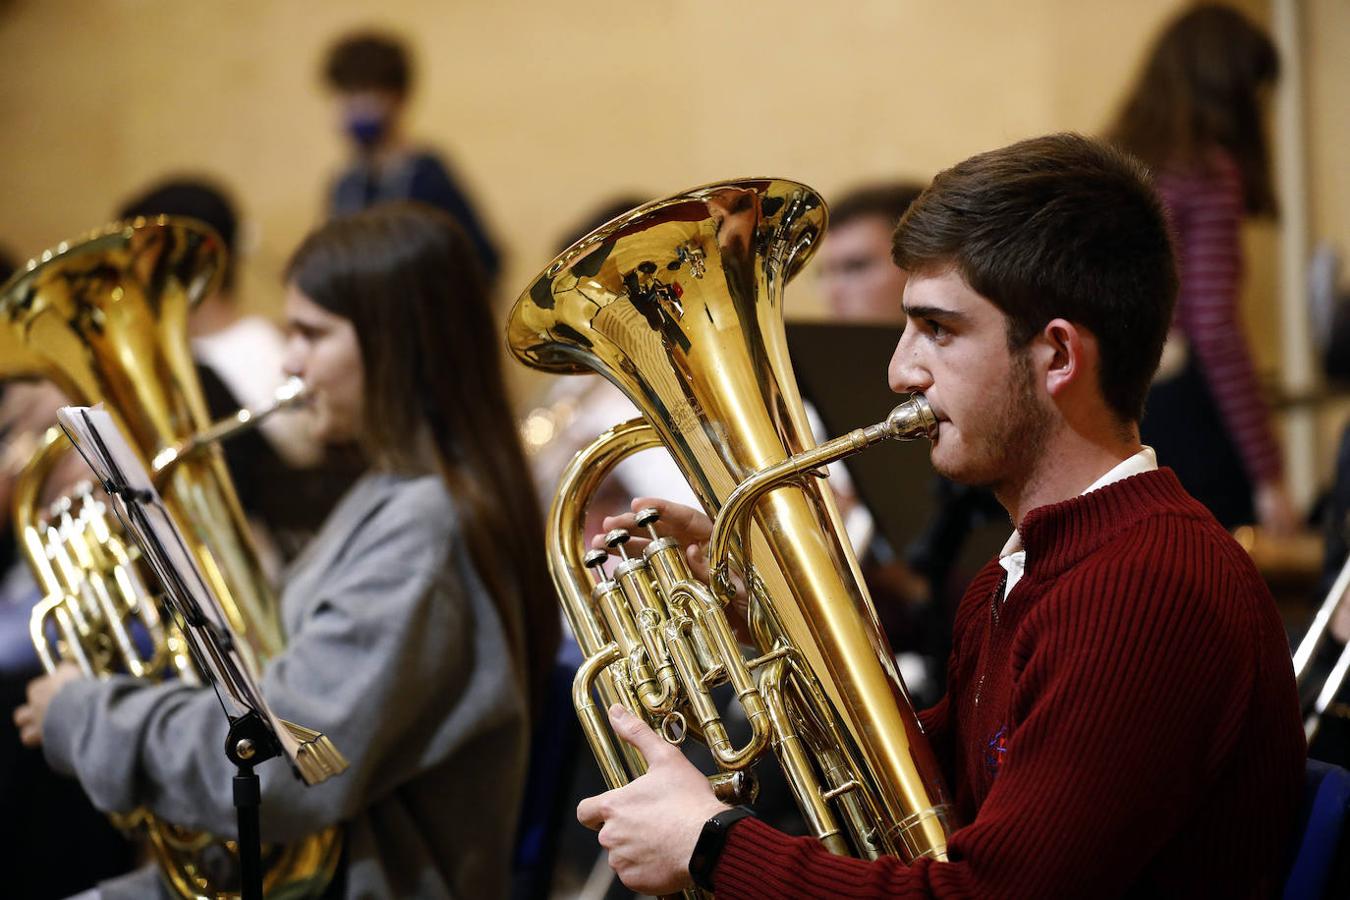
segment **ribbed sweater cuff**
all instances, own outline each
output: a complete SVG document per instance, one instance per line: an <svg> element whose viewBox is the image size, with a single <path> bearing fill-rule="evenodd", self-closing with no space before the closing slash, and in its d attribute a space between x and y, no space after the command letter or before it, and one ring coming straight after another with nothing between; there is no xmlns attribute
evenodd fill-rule
<svg viewBox="0 0 1350 900"><path fill-rule="evenodd" d="M786 896L792 887L780 862L793 852L793 838L754 818L740 820L731 830L713 875L714 890L720 898L777 898Z"/></svg>
<svg viewBox="0 0 1350 900"><path fill-rule="evenodd" d="M713 885L719 900L788 900L792 898L899 898L928 896L926 885L926 860L907 868L899 859L885 857L870 863L855 858L832 855L813 838L788 836L757 819L747 818L737 823L731 830L713 877Z"/></svg>

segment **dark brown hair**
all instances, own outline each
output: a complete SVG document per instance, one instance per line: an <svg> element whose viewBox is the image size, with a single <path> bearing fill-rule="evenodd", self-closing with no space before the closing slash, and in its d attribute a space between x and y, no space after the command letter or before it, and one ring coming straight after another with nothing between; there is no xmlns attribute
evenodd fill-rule
<svg viewBox="0 0 1350 900"><path fill-rule="evenodd" d="M181 177L161 181L124 204L117 214L118 219L167 215L190 217L211 226L221 238L226 252L222 286L227 292L233 287L236 255L237 214L227 189L204 177Z"/></svg>
<svg viewBox="0 0 1350 900"><path fill-rule="evenodd" d="M829 223L833 228L861 218L879 218L885 220L888 227L894 227L914 200L923 192L923 186L917 183L897 182L868 185L856 188L843 195L838 201L831 203L829 213Z"/></svg>
<svg viewBox="0 0 1350 900"><path fill-rule="evenodd" d="M408 53L403 43L395 37L377 32L361 32L344 36L329 51L324 69L325 79L330 87L341 92L353 92L365 90L386 90L403 97L408 94L412 83L412 68Z"/></svg>
<svg viewBox="0 0 1350 900"><path fill-rule="evenodd" d="M933 275L953 267L971 288L997 306L1006 315L1009 346L1015 350L1024 346L1052 319L1061 317L1090 329L1100 343L1100 385L1104 399L1123 422L1137 421L1171 321L1177 290L1177 272L1163 209L1141 163L1104 143L1073 134L1057 134L1028 140L975 156L939 174L901 220L894 236L893 258L905 271Z"/></svg>
<svg viewBox="0 0 1350 900"><path fill-rule="evenodd" d="M353 322L365 371L363 444L375 459L391 467L417 470L416 435L430 433L443 479L457 504L462 530L481 579L492 595L513 647L526 655L520 662L532 704L537 704L557 646L560 623L546 566L541 515L502 377L501 336L493 318L485 282L471 242L456 222L436 209L415 203L392 203L333 220L308 237L291 258L286 276L304 295L327 310Z"/></svg>
<svg viewBox="0 0 1350 900"><path fill-rule="evenodd" d="M1107 137L1155 170L1174 169L1206 171L1217 148L1232 156L1240 172L1247 212L1254 214L1274 214L1276 210L1267 145L1258 98L1259 89L1274 84L1279 74L1278 54L1270 38L1235 9L1207 3L1183 13L1162 32L1149 54Z"/></svg>

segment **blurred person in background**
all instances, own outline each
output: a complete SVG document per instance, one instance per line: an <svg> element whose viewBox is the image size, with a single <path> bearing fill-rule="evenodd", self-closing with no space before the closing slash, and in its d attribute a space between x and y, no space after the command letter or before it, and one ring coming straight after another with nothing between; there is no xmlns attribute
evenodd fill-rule
<svg viewBox="0 0 1350 900"><path fill-rule="evenodd" d="M373 31L360 31L343 36L329 51L324 66L324 79L336 98L341 124L352 151L352 160L332 184L328 207L332 216L346 215L391 200L416 200L442 209L458 222L470 238L490 285L495 282L501 267L499 252L464 189L458 184L441 154L415 145L407 136L403 125L406 106L414 85L414 68L409 50L398 37Z"/></svg>
<svg viewBox="0 0 1350 900"><path fill-rule="evenodd" d="M830 206L829 226L817 261L821 291L835 320L903 326L904 318L901 302L906 276L895 265L891 257L891 239L899 219L923 190L923 185L909 182L895 182L870 185L851 190Z"/></svg>
<svg viewBox="0 0 1350 900"><path fill-rule="evenodd" d="M1284 484L1282 457L1238 314L1243 261L1240 233L1244 216L1273 216L1277 209L1263 120L1265 101L1279 74L1276 47L1262 30L1231 8L1206 3L1181 14L1156 40L1107 137L1148 164L1170 216L1176 242L1181 282L1175 324L1141 424L1143 438L1177 473L1184 486L1228 528L1254 521L1278 535L1296 531L1300 520Z"/></svg>
<svg viewBox="0 0 1350 900"><path fill-rule="evenodd" d="M324 441L358 443L371 468L348 492L289 575L280 601L288 645L263 668L261 692L276 714L326 733L351 764L341 776L307 788L283 764L260 768L262 840L285 843L330 826L342 827L346 844L332 897L504 897L522 782L531 706L537 706L556 644L558 619L546 570L541 516L532 491L520 475L525 463L505 394L499 337L471 243L445 214L414 204L392 204L330 222L302 243L287 268L288 371L312 385L318 433ZM99 808L116 812L144 806L168 821L226 837L237 830L229 783L234 769L221 751L228 725L213 690L176 683L151 684L125 676L87 680L69 663L32 682L15 719L26 744L42 745L53 768L76 774ZM157 872L146 869L98 890L104 900L163 896Z"/></svg>
<svg viewBox="0 0 1350 900"><path fill-rule="evenodd" d="M239 216L227 190L209 179L181 177L160 181L125 203L117 214L120 219L166 215L193 218L211 227L222 239L226 255L224 272L218 291L203 298L192 310L188 323L190 342L208 409L213 420L220 420L243 408L268 407L286 377L283 371L285 339L281 329L261 315L246 313L236 291L239 250ZM313 415L292 409L270 417L257 428L233 436L222 446L232 480L275 574L277 566L296 557L364 465L349 448L336 447L327 453L313 432Z"/></svg>

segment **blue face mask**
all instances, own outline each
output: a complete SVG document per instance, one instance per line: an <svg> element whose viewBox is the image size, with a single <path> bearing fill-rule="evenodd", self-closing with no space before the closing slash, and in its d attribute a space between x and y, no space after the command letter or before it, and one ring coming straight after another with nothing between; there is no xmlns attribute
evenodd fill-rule
<svg viewBox="0 0 1350 900"><path fill-rule="evenodd" d="M350 137L364 149L370 149L377 145L386 133L388 122L382 117L365 114L358 114L349 117L346 122L346 130Z"/></svg>

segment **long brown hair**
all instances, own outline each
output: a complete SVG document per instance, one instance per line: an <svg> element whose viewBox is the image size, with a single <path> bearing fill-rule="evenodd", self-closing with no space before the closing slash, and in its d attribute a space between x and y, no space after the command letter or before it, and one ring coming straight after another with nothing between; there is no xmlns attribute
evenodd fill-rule
<svg viewBox="0 0 1350 900"><path fill-rule="evenodd" d="M316 304L353 322L365 371L363 445L376 462L397 469L417 470L417 435L430 434L443 480L457 504L462 530L479 574L490 592L518 658L532 705L537 705L556 650L560 627L546 566L542 519L508 400L501 370L501 336L494 322L484 278L468 237L449 216L424 205L398 202L330 221L303 242L287 266L287 279Z"/></svg>
<svg viewBox="0 0 1350 900"><path fill-rule="evenodd" d="M1157 170L1173 168L1205 171L1216 147L1228 152L1240 170L1246 211L1253 214L1274 214L1276 210L1267 144L1258 95L1260 88L1274 84L1279 74L1278 54L1269 36L1234 9L1205 3L1184 13L1169 25L1158 38L1107 137Z"/></svg>

